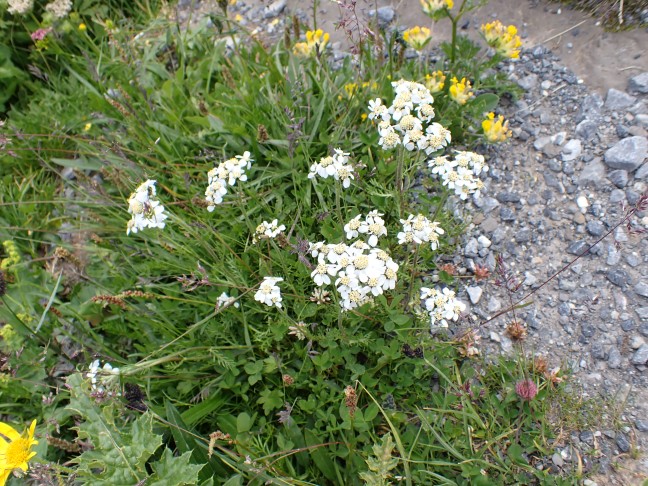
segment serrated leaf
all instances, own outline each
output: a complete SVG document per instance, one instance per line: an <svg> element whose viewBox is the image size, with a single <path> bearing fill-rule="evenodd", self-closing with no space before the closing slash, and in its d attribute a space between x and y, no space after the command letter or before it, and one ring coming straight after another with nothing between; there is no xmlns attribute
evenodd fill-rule
<svg viewBox="0 0 648 486"><path fill-rule="evenodd" d="M198 480L198 475L203 466L190 463L191 452L187 452L177 457L166 447L160 460L150 465L155 472L146 482L146 486L165 486L173 484L179 486L196 484Z"/></svg>
<svg viewBox="0 0 648 486"><path fill-rule="evenodd" d="M71 391L71 399L67 409L82 417L84 421L76 428L79 439L90 441L94 449L85 452L73 460L79 465L78 471L84 478L84 484L92 486L117 485L134 485L148 477L146 463L162 443L162 436L153 433L153 416L147 412L129 425L116 424L114 418L117 414L111 405L100 409L89 396L87 386L80 374L71 375L67 382Z"/></svg>

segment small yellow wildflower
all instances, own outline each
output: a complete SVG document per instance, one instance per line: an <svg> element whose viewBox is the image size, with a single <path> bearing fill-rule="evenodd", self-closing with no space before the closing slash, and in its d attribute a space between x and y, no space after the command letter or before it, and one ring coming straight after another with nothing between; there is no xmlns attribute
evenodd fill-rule
<svg viewBox="0 0 648 486"><path fill-rule="evenodd" d="M452 83L449 89L449 93L451 98L460 105L464 105L474 94L471 90L471 83L467 81L465 77L460 81L455 77L451 79Z"/></svg>
<svg viewBox="0 0 648 486"><path fill-rule="evenodd" d="M490 142L502 142L511 136L511 130L509 130L509 122L500 114L495 121L495 116L492 112L487 115L487 117L482 123L482 127L487 140Z"/></svg>
<svg viewBox="0 0 648 486"><path fill-rule="evenodd" d="M431 16L443 9L447 8L448 10L452 9L454 4L453 0L420 0L420 3L425 14Z"/></svg>
<svg viewBox="0 0 648 486"><path fill-rule="evenodd" d="M92 126L92 124L88 122L89 123L86 123L83 130L86 132L90 130Z"/></svg>
<svg viewBox="0 0 648 486"><path fill-rule="evenodd" d="M347 94L348 98L350 98L354 96L354 95L358 90L358 85L355 83L349 83L345 84L344 89Z"/></svg>
<svg viewBox="0 0 648 486"><path fill-rule="evenodd" d="M296 43L293 49L294 54L301 57L307 57L313 54L318 54L323 52L327 43L328 43L330 37L328 33L324 33L321 28L314 31L306 31L306 42L302 42Z"/></svg>
<svg viewBox="0 0 648 486"><path fill-rule="evenodd" d="M417 26L407 30L403 34L403 38L407 44L416 50L419 51L423 49L431 39L431 32L429 28Z"/></svg>
<svg viewBox="0 0 648 486"><path fill-rule="evenodd" d="M446 77L443 72L439 70L430 74L426 74L425 81L425 86L429 89L431 93L439 92L443 90L445 83Z"/></svg>
<svg viewBox="0 0 648 486"><path fill-rule="evenodd" d="M87 30L87 27L85 23L80 23L78 26L78 30L83 32Z"/></svg>
<svg viewBox="0 0 648 486"><path fill-rule="evenodd" d="M361 116L361 120L364 121L367 119L368 115L366 113L362 113Z"/></svg>
<svg viewBox="0 0 648 486"><path fill-rule="evenodd" d="M0 421L0 486L4 486L9 476L15 468L26 472L28 468L28 461L37 454L31 451L31 447L39 442L34 439L34 433L37 420L33 420L28 430L20 434L10 426Z"/></svg>
<svg viewBox="0 0 648 486"><path fill-rule="evenodd" d="M481 25L481 29L487 43L503 56L515 59L519 58L520 48L522 44L520 38L517 34L517 28L511 24L507 27L497 20L490 23Z"/></svg>
<svg viewBox="0 0 648 486"><path fill-rule="evenodd" d="M243 20L243 16L240 14L236 14L234 18L234 21L238 23L241 23Z"/></svg>

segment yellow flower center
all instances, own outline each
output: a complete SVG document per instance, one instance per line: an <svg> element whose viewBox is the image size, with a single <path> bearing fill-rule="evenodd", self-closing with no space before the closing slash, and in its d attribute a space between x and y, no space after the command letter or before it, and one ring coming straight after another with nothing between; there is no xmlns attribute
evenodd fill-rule
<svg viewBox="0 0 648 486"><path fill-rule="evenodd" d="M5 454L5 463L4 465L6 469L14 469L25 463L28 459L30 454L30 443L28 439L24 438L20 438L10 442L7 447Z"/></svg>

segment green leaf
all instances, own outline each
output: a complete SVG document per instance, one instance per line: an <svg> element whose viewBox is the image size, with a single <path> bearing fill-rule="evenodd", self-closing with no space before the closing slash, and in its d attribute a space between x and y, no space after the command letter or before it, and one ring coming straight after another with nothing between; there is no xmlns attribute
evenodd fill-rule
<svg viewBox="0 0 648 486"><path fill-rule="evenodd" d="M155 473L145 482L149 486L164 486L172 484L180 486L197 484L198 479L198 475L203 466L190 463L191 452L187 452L179 456L174 456L170 450L166 448L160 460L152 464L152 468Z"/></svg>
<svg viewBox="0 0 648 486"><path fill-rule="evenodd" d="M311 431L307 429L304 429L304 436L306 443L309 448L309 452L317 468L323 473L326 478L335 483L337 483L338 479L335 465L327 453L327 446L323 445Z"/></svg>
<svg viewBox="0 0 648 486"><path fill-rule="evenodd" d="M248 432L251 428L253 424L253 420L247 413L243 412L238 415L236 423L237 423L237 432L239 433Z"/></svg>
<svg viewBox="0 0 648 486"><path fill-rule="evenodd" d="M64 167L69 167L74 169L83 170L101 170L103 166L100 160L96 159L88 159L84 157L80 157L76 159L70 159L52 158L51 161L55 164Z"/></svg>
<svg viewBox="0 0 648 486"><path fill-rule="evenodd" d="M471 101L471 108L476 114L481 115L490 112L494 111L497 106L499 102L499 96L492 93L485 93L478 96Z"/></svg>
<svg viewBox="0 0 648 486"><path fill-rule="evenodd" d="M162 443L161 435L153 433L153 416L148 412L143 414L130 424L117 424L115 420L116 412L112 404L100 409L90 397L87 383L82 380L81 374L73 374L67 381L71 395L70 403L66 408L84 419L77 428L77 433L80 440L89 440L93 447L73 460L78 463L78 471L87 485L135 485L149 476L145 465Z"/></svg>
<svg viewBox="0 0 648 486"><path fill-rule="evenodd" d="M523 450L521 446L517 444L511 444L507 450L507 455L514 463L519 464L528 464L528 461L522 456Z"/></svg>

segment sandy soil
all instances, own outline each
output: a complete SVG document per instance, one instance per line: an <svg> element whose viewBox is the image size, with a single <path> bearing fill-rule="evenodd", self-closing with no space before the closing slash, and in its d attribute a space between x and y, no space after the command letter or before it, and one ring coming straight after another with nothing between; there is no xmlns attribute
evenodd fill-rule
<svg viewBox="0 0 648 486"><path fill-rule="evenodd" d="M648 29L638 29L616 33L606 32L597 24L597 20L584 13L569 9L556 3L534 0L491 0L487 5L469 14L465 18L471 22L464 31L477 38L479 25L499 18L503 23L517 25L526 47L543 44L560 57L563 64L569 68L590 87L603 95L611 88L626 90L627 79L643 71L648 71ZM356 9L365 17L370 11L383 6L391 6L398 12L394 24L408 28L417 25L430 26L430 19L423 15L418 0L391 1L387 0L358 0ZM318 26L331 33L333 40L345 41L343 33L335 30L335 24L339 19L341 10L335 3L321 0L318 7ZM299 11L312 12L312 2L288 0L287 9L291 12ZM448 40L450 29L448 20L443 20L432 27L434 33L442 40ZM260 0L252 0L248 4L255 4Z"/></svg>

